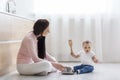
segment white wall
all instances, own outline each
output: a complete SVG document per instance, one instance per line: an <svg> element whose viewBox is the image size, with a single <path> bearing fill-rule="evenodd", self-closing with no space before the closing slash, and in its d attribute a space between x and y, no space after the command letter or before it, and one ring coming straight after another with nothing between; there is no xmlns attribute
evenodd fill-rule
<svg viewBox="0 0 120 80"><path fill-rule="evenodd" d="M120 34L120 9L119 11L120 5L120 0L102 0L103 2L105 1L105 4L101 3L97 5L101 8L97 9L98 12L94 13L91 17L91 15L87 15L87 16L85 15L90 13L83 14L71 15L73 16L67 14L63 15L65 13L63 8L65 7L66 10L66 6L63 5L61 10L62 0L60 1L61 3L61 5L56 1L53 3L48 4L45 8L44 10L41 5L45 5L45 1L50 1L48 0L44 0L42 4L42 0L41 1L35 0L36 2L35 4L36 18L45 18L49 19L51 24L50 26L51 32L49 37L47 38L49 39L47 43L48 43L48 51L58 59L58 60L63 61L76 61L76 59L71 58L70 54L69 53L69 49L67 41L70 38L72 38L74 42L74 47L75 51L77 51L82 48L80 46L81 41L82 41L87 38L88 39L92 40L92 41L94 44L94 50L96 53L99 59L103 60L103 62L120 62ZM73 3L74 8L78 11L83 11L80 9L86 10L86 7L79 8L82 6L75 7ZM73 11L73 8L70 8L70 10L67 6L68 10L65 11L69 13L69 10ZM103 10L103 13L100 13L99 10ZM81 1L88 1L86 0L78 0ZM95 9L90 7L90 8L88 11L91 9ZM42 9L40 9L36 7L40 7ZM97 7L95 6L93 5L93 7ZM99 1L101 2L101 0L98 0ZM87 6L87 3L83 3L86 4ZM42 14L43 12L44 14L44 15ZM56 14L57 12L59 14ZM107 7L102 7L105 6ZM54 12L55 14L52 13ZM89 4L88 6L90 6ZM56 5L57 4L59 5ZM56 13L55 12L56 10ZM71 36L73 37L70 37Z"/></svg>
<svg viewBox="0 0 120 80"><path fill-rule="evenodd" d="M6 7L6 4L7 0L0 0L0 11L4 12Z"/></svg>
<svg viewBox="0 0 120 80"><path fill-rule="evenodd" d="M17 9L16 12L17 10L16 14L24 16L30 18L34 18L34 6L33 2L34 4L33 0L15 0L16 2L16 6L17 4L16 9Z"/></svg>
<svg viewBox="0 0 120 80"><path fill-rule="evenodd" d="M119 36L120 32L120 17L114 17L116 16L109 18L105 19L107 20L103 22L102 33L102 40L103 42L102 41L103 53L103 58L105 62L120 62L120 34Z"/></svg>
<svg viewBox="0 0 120 80"><path fill-rule="evenodd" d="M16 3L16 14L15 15L21 16L27 18L34 19L34 0L14 0ZM6 4L7 0L0 0L0 11L2 12L6 12Z"/></svg>
<svg viewBox="0 0 120 80"><path fill-rule="evenodd" d="M83 20L84 21L88 18L81 15L78 19L77 15L76 17L72 17L72 20L70 17L68 18L52 15L45 17L42 15L40 15L41 11L40 9L47 11L46 9L50 9L48 11L55 8L58 10L56 7L52 6L52 8L48 2L49 6L45 4L40 3L40 4L36 2L37 5L34 4L34 0L15 0L16 4L17 14L20 15L25 16L30 18L34 18L34 7L36 8L35 10L37 10L36 17L36 19L41 18L47 18L50 20L51 26L51 33L49 38L48 45L48 51L49 51L59 60L75 60L69 56L69 50L67 42L68 38L69 40L69 36L71 36L75 36L73 40L75 41L76 47L75 46L76 51L79 50L80 44L79 46L80 42L86 37L83 35L87 35L88 33L80 33L84 31L86 32L88 28L90 32L90 30L92 31L92 33L88 35L92 35L90 36L86 36L89 37L94 41L96 42L97 39L97 44L95 48L99 51L97 51L98 56L102 56L103 55L103 61L106 62L120 62L120 42L120 35L119 37L120 31L120 9L119 11L120 5L120 1L118 0L109 0L107 4L110 3L108 7L106 7L106 10L109 12L111 11L111 13L109 13L109 15L106 15L109 17L104 16L103 15L101 19L98 20L100 20L97 24L97 26L99 26L101 30L101 33L98 35L102 35L100 44L99 42L99 38L95 38L94 40L94 37L100 37L95 35L97 32L97 30L95 34L94 31L98 29L93 26L96 25L96 18L91 18L91 21L88 21L89 23L85 23L86 28L84 28L84 24L83 22L81 23L75 21ZM5 5L7 0L0 0L0 11L5 11ZM68 34L70 29L72 33ZM90 29L89 25L91 23L91 29ZM78 30L78 26L80 26L80 29ZM58 57L60 56L64 56L62 58ZM44 7L39 4L45 5ZM65 21L70 21L70 23L69 23ZM74 27L77 28L74 31ZM102 49L100 49L99 50L100 45ZM102 54L102 55L99 55L99 53ZM53 34L57 34L56 36ZM78 36L80 37L78 40ZM39 2L43 1L41 0L42 1L37 1ZM75 26L73 27L72 27L72 25ZM63 9L65 7L64 5ZM68 36L64 36L67 35L69 35ZM108 14L107 12L105 13ZM78 33L77 30L79 31ZM54 2L53 4L55 4ZM60 6L62 6L61 4ZM45 6L45 10L44 8ZM92 24L91 22L93 22ZM67 30L68 28L69 30ZM97 47L98 45L99 47ZM70 27L72 28L69 28ZM73 29L73 32L72 31ZM64 45L66 46L63 46Z"/></svg>

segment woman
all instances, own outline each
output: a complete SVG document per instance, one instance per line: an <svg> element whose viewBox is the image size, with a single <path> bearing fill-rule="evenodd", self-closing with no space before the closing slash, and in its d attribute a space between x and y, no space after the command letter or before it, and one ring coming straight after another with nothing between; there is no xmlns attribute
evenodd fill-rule
<svg viewBox="0 0 120 80"><path fill-rule="evenodd" d="M53 57L46 52L45 41L45 39L47 35L49 32L49 22L45 19L38 19L40 20L36 21L33 27L33 31L29 32L24 38L21 45L17 58L17 70L20 74L27 75L35 75L33 74L45 75L49 72L55 71L58 70L62 71L66 68L65 67L57 62L54 57Z"/></svg>

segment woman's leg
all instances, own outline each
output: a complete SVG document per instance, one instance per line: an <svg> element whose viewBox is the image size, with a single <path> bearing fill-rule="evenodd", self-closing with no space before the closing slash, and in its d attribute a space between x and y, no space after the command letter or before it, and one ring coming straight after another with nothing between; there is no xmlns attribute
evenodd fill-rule
<svg viewBox="0 0 120 80"><path fill-rule="evenodd" d="M51 72L52 68L52 64L48 61L41 61L41 62L29 64L19 64L17 65L17 69L20 74L27 75L31 75L38 74L42 72L48 72L46 73Z"/></svg>

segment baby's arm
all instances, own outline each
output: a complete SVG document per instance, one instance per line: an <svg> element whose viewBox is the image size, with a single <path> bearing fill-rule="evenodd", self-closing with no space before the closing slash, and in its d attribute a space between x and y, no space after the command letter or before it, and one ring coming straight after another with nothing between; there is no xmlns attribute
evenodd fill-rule
<svg viewBox="0 0 120 80"><path fill-rule="evenodd" d="M81 56L78 54L73 53L75 52L71 52L71 56L75 58L79 58Z"/></svg>
<svg viewBox="0 0 120 80"><path fill-rule="evenodd" d="M69 40L68 42L70 47L71 53L70 51L71 56L75 58L79 58L80 57L79 53L78 55L73 52L72 44L72 40Z"/></svg>
<svg viewBox="0 0 120 80"><path fill-rule="evenodd" d="M98 60L95 55L94 57L93 55L92 60L95 62L93 63L98 63Z"/></svg>

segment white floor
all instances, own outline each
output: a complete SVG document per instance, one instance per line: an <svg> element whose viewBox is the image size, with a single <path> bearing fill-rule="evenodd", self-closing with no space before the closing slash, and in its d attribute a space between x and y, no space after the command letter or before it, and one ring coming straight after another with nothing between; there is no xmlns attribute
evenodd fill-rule
<svg viewBox="0 0 120 80"><path fill-rule="evenodd" d="M1 80L120 80L120 63L105 63L101 64L97 64L96 67L96 68L93 73L82 74L78 75L77 74L73 75L62 75L60 72L52 73L47 76L23 76L19 75L16 71L6 75L1 78L0 79ZM70 65L75 65L79 63L66 63Z"/></svg>

